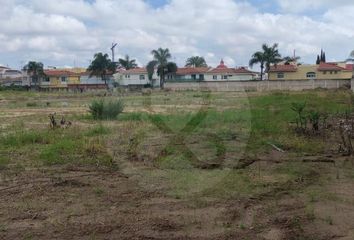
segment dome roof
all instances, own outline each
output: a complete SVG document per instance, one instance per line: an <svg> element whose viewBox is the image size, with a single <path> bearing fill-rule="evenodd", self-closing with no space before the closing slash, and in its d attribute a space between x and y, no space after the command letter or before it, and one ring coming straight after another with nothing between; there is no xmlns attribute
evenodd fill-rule
<svg viewBox="0 0 354 240"><path fill-rule="evenodd" d="M223 59L221 59L220 63L217 67L218 69L223 68L228 68L224 63Z"/></svg>

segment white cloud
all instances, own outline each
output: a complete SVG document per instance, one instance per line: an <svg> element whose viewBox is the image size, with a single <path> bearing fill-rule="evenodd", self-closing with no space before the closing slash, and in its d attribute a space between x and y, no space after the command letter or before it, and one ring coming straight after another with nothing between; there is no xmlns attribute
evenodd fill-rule
<svg viewBox="0 0 354 240"><path fill-rule="evenodd" d="M192 55L204 56L209 65L217 65L222 57L229 66L246 65L252 53L258 50L261 44L278 42L282 55L292 55L294 48L305 62L313 62L319 50L324 47L329 58L343 60L354 46L354 29L353 20L354 2L341 0L335 1L299 0L295 3L289 0L277 0L282 13L263 13L250 3L231 0L171 0L163 7L155 9L142 0L97 0L91 3L83 0L46 1L42 0L0 0L2 5L0 9L0 62L15 64L24 59L40 60L49 65L71 65L75 61L80 65L86 66L94 53L100 51L110 53L109 49L112 42L118 42L117 56L128 54L136 57L141 66L151 59L150 50L160 47L168 47L179 65L183 65L186 58ZM301 13L312 9L316 11L322 9L321 15L315 18L310 15Z"/></svg>
<svg viewBox="0 0 354 240"><path fill-rule="evenodd" d="M334 0L336 1L330 0L298 0L295 2L292 0L277 0L278 3L282 9L283 10L289 12L297 13L306 11L310 12L316 10L323 9L327 9L336 7L341 6L353 5L353 1L351 0Z"/></svg>

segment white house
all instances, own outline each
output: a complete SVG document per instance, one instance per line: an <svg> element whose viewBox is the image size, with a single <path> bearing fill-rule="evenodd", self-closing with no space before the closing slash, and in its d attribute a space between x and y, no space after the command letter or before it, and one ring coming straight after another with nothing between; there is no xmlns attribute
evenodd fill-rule
<svg viewBox="0 0 354 240"><path fill-rule="evenodd" d="M220 64L215 68L211 69L205 73L205 81L245 81L256 80L257 75L258 74L249 70L244 67L236 68L230 68L225 65L223 60L221 60Z"/></svg>
<svg viewBox="0 0 354 240"><path fill-rule="evenodd" d="M176 73L167 75L166 78L167 81L184 81L188 82L195 81L204 81L205 79L205 75L212 69L208 67L185 67L183 68L178 68Z"/></svg>
<svg viewBox="0 0 354 240"><path fill-rule="evenodd" d="M244 67L238 68L230 68L225 65L222 59L220 63L216 68L206 67L190 67L178 68L177 72L173 74L169 74L167 77L167 81L177 81L179 82L184 81L188 82L203 81L245 81L256 80L257 76L257 73L251 71Z"/></svg>
<svg viewBox="0 0 354 240"><path fill-rule="evenodd" d="M23 77L23 73L21 71L12 69L5 69L1 71L0 72L0 78L10 78L8 79L15 78L19 78Z"/></svg>
<svg viewBox="0 0 354 240"><path fill-rule="evenodd" d="M127 70L123 69L114 75L115 82L116 82L121 86L143 86L151 84L146 68L134 68ZM159 78L157 75L156 70L152 78L153 87L154 86L160 86Z"/></svg>
<svg viewBox="0 0 354 240"><path fill-rule="evenodd" d="M113 87L113 81L114 79L112 75L107 75L106 77L106 81L105 81L100 77L94 76L90 76L90 72L87 71L85 72L80 73L80 83L76 85L74 84L72 84L71 88L90 89L104 89L108 87L111 88ZM107 85L105 84L106 82L107 84Z"/></svg>
<svg viewBox="0 0 354 240"><path fill-rule="evenodd" d="M0 66L0 84L4 86L16 85L17 86L25 86L29 84L27 80L27 78L26 73L18 70L7 68L9 67L4 67Z"/></svg>

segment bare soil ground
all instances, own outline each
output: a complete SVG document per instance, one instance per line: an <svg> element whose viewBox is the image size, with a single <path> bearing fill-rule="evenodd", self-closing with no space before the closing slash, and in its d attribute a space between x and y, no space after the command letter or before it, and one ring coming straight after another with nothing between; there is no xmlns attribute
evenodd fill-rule
<svg viewBox="0 0 354 240"><path fill-rule="evenodd" d="M254 198L243 198L222 200L218 199L195 199L191 200L171 198L158 188L144 187L132 176L124 174L119 171L98 171L94 169L64 168L65 169L30 170L9 176L9 181L4 180L0 187L0 239L7 239L265 239L270 240L279 239L353 239L354 218L354 184L340 179L325 187L336 198L308 200L303 191L316 180L316 176L306 179L301 179L278 186L269 192L263 193ZM331 176L336 170L324 164L316 166L325 170ZM310 210L309 202L313 203Z"/></svg>
<svg viewBox="0 0 354 240"><path fill-rule="evenodd" d="M191 182L184 168L179 174L185 174L186 182L170 184L171 178L178 178L179 173L171 177L174 172L165 170L155 159L162 153L168 155L162 150L169 142L169 136L160 132L150 136L144 134L143 141L134 149L139 153L133 156L129 147L139 130L149 128L145 122L107 122L102 124L118 133L104 137L107 148L118 168L108 168L70 164L54 166L19 166L13 164L0 169L0 239L140 239L171 239L212 240L216 239L305 240L345 240L354 239L354 175L353 158L339 155L326 156L315 154L307 156L287 152L282 153L273 149L245 158L243 164L237 166L240 170L240 178L228 180L228 174L224 179L224 183L199 193L192 194L183 188ZM85 98L69 107L27 108L21 104L8 109L4 99L0 105L3 110L0 119L4 120L1 124L5 130L10 127L15 119L23 118L25 127L39 130L47 127L46 120L48 114L54 112L71 116L87 112L87 108L81 106L89 100ZM205 138L192 138L188 140L189 148L198 148L197 155L212 154L204 144ZM214 169L198 169L196 173L203 175L200 185L207 184L209 179L213 177ZM224 155L226 167L214 170L232 172L232 165L227 162L239 153L229 151ZM154 104L154 111L161 113L171 113L174 104ZM143 112L148 110L133 100L128 105L126 112ZM87 128L95 123L75 119L73 127L67 131ZM21 160L37 150L35 145L27 152L15 152ZM230 135L224 146L232 148L231 142L238 141L239 136ZM200 106L196 103L184 108L182 103L180 108L187 111L198 110ZM237 102L240 96L224 96ZM66 102L68 98L53 97L53 99ZM235 102L232 106L238 109L243 105ZM250 189L243 189L243 183L247 184ZM224 104L220 111L230 108ZM180 194L180 188L186 191L185 195ZM178 95L170 98L180 98L184 98Z"/></svg>

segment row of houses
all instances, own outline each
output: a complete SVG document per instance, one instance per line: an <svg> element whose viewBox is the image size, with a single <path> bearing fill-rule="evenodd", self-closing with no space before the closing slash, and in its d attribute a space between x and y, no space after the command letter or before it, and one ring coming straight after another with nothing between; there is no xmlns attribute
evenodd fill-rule
<svg viewBox="0 0 354 240"><path fill-rule="evenodd" d="M42 89L68 89L72 90L105 89L116 85L128 87L140 87L148 85L152 85L156 87L160 86L159 77L155 71L150 81L146 68L120 69L115 73L110 75L104 80L96 76L91 76L90 72L83 68L57 69L48 69L44 70L45 77L41 78L38 82L32 82L32 78L23 72L5 67L0 67L0 84L7 85L37 86ZM265 79L270 81L277 80L312 80L347 80L352 79L353 63L342 62L330 63L320 62L322 63L311 65L302 65L295 63L285 64L281 64L271 67L268 74ZM260 79L260 73L249 70L245 67L233 68L227 67L222 59L216 68L208 67L188 67L178 68L177 72L166 76L166 82L185 82L216 81L256 81Z"/></svg>
<svg viewBox="0 0 354 240"><path fill-rule="evenodd" d="M36 82L32 82L32 78L25 73L17 70L17 75L16 79L21 80L20 84L16 82L16 85L29 86L37 86L43 89L72 89L70 90L103 89L115 85L133 87L152 85L156 87L160 86L160 79L156 71L150 80L146 68L120 69L115 73L106 77L105 82L101 77L91 76L89 72L82 68L74 68L70 69L48 69L44 70L44 76ZM244 67L236 68L228 68L222 59L220 63L216 68L208 67L190 67L178 68L177 72L166 76L166 81L183 81L187 82L200 81L250 81L259 79L259 73L251 71ZM11 80L15 80L14 76Z"/></svg>
<svg viewBox="0 0 354 240"><path fill-rule="evenodd" d="M216 68L208 67L190 67L178 68L176 73L166 75L166 82L187 82L210 81L251 81L259 79L259 73L248 70L246 67L235 68L231 68L227 67L222 59L220 63ZM150 84L146 68L136 68L132 69L119 71L115 76L115 79L118 84L124 86L134 86L141 85ZM155 86L159 85L159 79L156 73L152 76L153 82L151 83Z"/></svg>
<svg viewBox="0 0 354 240"><path fill-rule="evenodd" d="M33 87L38 87L43 90L49 90L53 89L58 90L63 90L68 89L75 90L98 89L106 89L108 84L108 87L113 87L114 79L113 75L107 76L106 81L102 80L102 77L90 76L90 72L83 68L57 69L44 69L44 76L37 80L32 79L27 73L23 71L15 70L5 67L0 67L0 85L5 86L16 85L14 86Z"/></svg>
<svg viewBox="0 0 354 240"><path fill-rule="evenodd" d="M90 73L83 69L53 69L49 70L44 70L45 77L41 79L40 84L40 89L68 89L75 90L98 89L106 89L107 87L106 83L109 85L111 85L113 81L113 76L107 76L106 81L102 80L101 77L94 76L90 76ZM33 83L30 84L33 85Z"/></svg>

